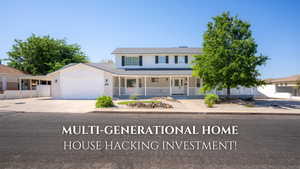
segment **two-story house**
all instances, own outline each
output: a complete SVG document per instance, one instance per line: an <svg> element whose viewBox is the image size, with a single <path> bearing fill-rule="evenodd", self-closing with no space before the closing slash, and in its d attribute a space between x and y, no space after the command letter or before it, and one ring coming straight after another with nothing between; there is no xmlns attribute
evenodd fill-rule
<svg viewBox="0 0 300 169"><path fill-rule="evenodd" d="M115 57L115 64L91 63L70 64L55 72L48 75L52 77L52 97L56 98L71 99L92 99L104 95L117 97L124 96L138 95L143 96L169 96L178 95L191 96L200 95L199 90L202 84L200 79L192 76L192 62L194 58L193 55L200 54L201 50L200 48L177 47L179 48L117 48L112 53Z"/></svg>

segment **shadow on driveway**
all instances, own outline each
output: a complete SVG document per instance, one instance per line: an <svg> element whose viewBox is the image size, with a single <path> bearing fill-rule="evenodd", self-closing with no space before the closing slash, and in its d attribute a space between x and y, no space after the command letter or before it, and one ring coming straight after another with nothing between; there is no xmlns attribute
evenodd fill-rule
<svg viewBox="0 0 300 169"><path fill-rule="evenodd" d="M257 100L255 101L255 105L258 107L270 107L282 109L300 109L300 101L286 100L275 100L271 99L273 100Z"/></svg>

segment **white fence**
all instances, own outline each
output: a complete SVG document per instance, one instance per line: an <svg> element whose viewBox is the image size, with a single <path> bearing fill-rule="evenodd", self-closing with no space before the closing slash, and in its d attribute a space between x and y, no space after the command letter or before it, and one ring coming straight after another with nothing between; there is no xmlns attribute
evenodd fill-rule
<svg viewBox="0 0 300 169"><path fill-rule="evenodd" d="M161 96L170 95L170 88L168 87L147 87L146 90L146 94L149 96ZM258 92L256 88L249 88L243 87L240 87L236 88L232 88L231 91L231 95L237 95L235 96L246 95L251 95L255 96L258 95ZM120 90L120 94L123 95L144 95L145 93L145 89L144 87L140 88L127 88L121 87ZM204 95L203 93L200 93L200 88L196 87L189 87L188 91L186 87L185 86L183 93L181 94L186 95L187 95L187 91L189 94L189 96ZM227 91L228 90L225 89L221 90L213 90L206 93L214 93L220 95L226 95ZM116 87L112 90L114 90L114 96L118 96L119 94L119 89L120 88ZM172 88L172 92L174 95L174 88Z"/></svg>
<svg viewBox="0 0 300 169"><path fill-rule="evenodd" d="M24 98L41 97L49 97L50 95L50 85L39 85L41 86L37 86L37 90L6 90L1 94L0 95L0 99L13 99Z"/></svg>
<svg viewBox="0 0 300 169"><path fill-rule="evenodd" d="M38 87L37 85L38 96L41 97L48 97L52 94L50 94L51 86L49 85L39 85Z"/></svg>
<svg viewBox="0 0 300 169"><path fill-rule="evenodd" d="M0 99L8 99L25 98L38 97L38 91L36 90L6 90L2 93L4 94L0 94Z"/></svg>

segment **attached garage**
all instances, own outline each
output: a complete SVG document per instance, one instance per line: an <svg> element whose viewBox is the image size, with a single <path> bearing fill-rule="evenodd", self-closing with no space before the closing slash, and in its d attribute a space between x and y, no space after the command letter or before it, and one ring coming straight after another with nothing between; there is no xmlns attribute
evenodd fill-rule
<svg viewBox="0 0 300 169"><path fill-rule="evenodd" d="M80 63L66 67L51 74L52 78L52 84L51 96L55 99L94 99L100 96L112 96L112 77L111 73L95 68L85 64Z"/></svg>

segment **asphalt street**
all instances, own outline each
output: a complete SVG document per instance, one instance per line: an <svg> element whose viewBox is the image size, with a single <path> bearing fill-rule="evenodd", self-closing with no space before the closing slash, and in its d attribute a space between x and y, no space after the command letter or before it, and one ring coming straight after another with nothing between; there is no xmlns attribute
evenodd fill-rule
<svg viewBox="0 0 300 169"><path fill-rule="evenodd" d="M99 114L91 113L84 114L56 113L26 113L0 112L0 169L57 169L61 168L66 169L182 169L220 169L225 169L229 168L242 169L264 168L285 169L300 168L300 116L252 115L179 115L170 114L168 115L140 114L107 114L103 113ZM72 135L63 135L62 130L63 126L75 126L87 126L96 125L105 128L105 126L163 126L214 126L212 125L224 126L237 125L239 134L235 135L222 134L216 135L193 135L189 134L183 135L169 135L163 134L151 135L147 134L143 135L132 135L128 134L110 135L101 134L95 135L90 134ZM199 140L207 142L217 141L221 142L227 140L236 141L236 146L232 149L213 149L215 150L203 149L198 150L192 149L185 149L181 146L178 148L165 150L161 149L156 150L150 149L143 150L137 149L126 150L122 149L76 150L65 150L64 145L65 141L80 141L86 143L93 140L99 140L112 142L135 141L148 143L152 141L161 143L165 141L171 143L183 141L195 141Z"/></svg>

